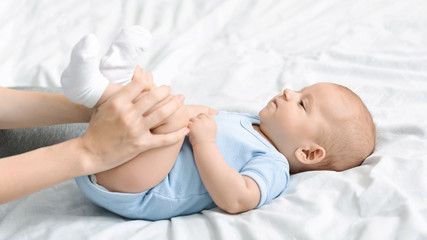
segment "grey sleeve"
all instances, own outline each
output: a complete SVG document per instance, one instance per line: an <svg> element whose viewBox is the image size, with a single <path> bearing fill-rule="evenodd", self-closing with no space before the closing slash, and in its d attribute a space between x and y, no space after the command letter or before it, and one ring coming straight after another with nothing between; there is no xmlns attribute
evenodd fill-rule
<svg viewBox="0 0 427 240"><path fill-rule="evenodd" d="M80 124L68 124L40 127L30 128L14 129L0 130L0 158L1 158L18 154L33 150L39 148L55 144L80 136L85 129L87 128L88 124ZM18 88L16 89L61 93L61 89L32 88Z"/></svg>
<svg viewBox="0 0 427 240"><path fill-rule="evenodd" d="M87 124L63 124L65 125L60 125L41 127L16 129L0 130L0 158L14 155L19 154L36 149L42 147L49 146L58 143L80 136L85 129L87 128Z"/></svg>

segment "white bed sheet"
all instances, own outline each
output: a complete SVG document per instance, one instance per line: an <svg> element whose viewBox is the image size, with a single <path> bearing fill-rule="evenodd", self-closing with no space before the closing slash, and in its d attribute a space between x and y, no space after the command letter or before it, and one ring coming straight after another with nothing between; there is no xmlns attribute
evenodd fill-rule
<svg viewBox="0 0 427 240"><path fill-rule="evenodd" d="M156 84L171 84L175 92L184 93L189 104L203 104L222 110L257 113L272 96L286 87L297 89L316 82L327 81L346 85L360 95L374 116L378 131L377 150L359 167L343 172L310 172L293 175L286 191L270 204L259 209L237 215L226 214L216 208L197 214L155 222L126 220L96 206L84 198L72 180L0 207L0 239L264 239L427 239L427 14L427 2L423 0L316 1L310 0L274 1L270 0L248 1L193 0L121 1L80 0L72 1L43 0L39 1L8 0L0 2L0 86L31 86L58 87L61 72L66 66L72 46L86 33L93 32L102 40L102 54L123 26L139 24L151 30L154 36L153 43L141 65L154 73Z"/></svg>

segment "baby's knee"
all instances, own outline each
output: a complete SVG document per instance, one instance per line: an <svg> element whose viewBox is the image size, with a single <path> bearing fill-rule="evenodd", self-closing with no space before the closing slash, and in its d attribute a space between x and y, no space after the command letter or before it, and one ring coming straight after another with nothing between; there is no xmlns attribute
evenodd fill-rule
<svg viewBox="0 0 427 240"><path fill-rule="evenodd" d="M188 126L189 120L189 112L186 106L183 105L174 113L166 119L164 123L163 123L159 126L151 130L153 133L157 134L161 134L173 132Z"/></svg>

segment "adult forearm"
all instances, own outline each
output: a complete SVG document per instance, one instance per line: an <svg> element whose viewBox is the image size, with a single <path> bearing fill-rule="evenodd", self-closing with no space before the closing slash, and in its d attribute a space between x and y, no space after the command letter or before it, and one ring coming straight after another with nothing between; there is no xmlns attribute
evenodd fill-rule
<svg viewBox="0 0 427 240"><path fill-rule="evenodd" d="M64 96L60 94L55 94L38 92L15 90L0 87L0 111L2 114L0 117L0 129L5 129L31 127L68 123L87 122L89 121L92 110L80 105L75 104L71 102Z"/></svg>
<svg viewBox="0 0 427 240"><path fill-rule="evenodd" d="M30 152L1 159L0 162L0 204L8 202L57 184L64 181L88 173L83 162L87 161L90 155L86 153L79 138L48 147L38 149Z"/></svg>

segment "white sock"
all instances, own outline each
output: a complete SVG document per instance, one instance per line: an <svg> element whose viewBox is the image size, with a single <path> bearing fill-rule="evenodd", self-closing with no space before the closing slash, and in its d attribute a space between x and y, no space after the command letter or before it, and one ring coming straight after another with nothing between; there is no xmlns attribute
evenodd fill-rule
<svg viewBox="0 0 427 240"><path fill-rule="evenodd" d="M139 59L147 48L151 40L151 33L141 26L136 25L134 26L126 27L121 31L109 49L106 55L101 60L99 68L103 75L110 80L110 82L118 84L125 85L131 81L134 71Z"/></svg>
<svg viewBox="0 0 427 240"><path fill-rule="evenodd" d="M99 42L94 34L89 34L80 40L73 49L71 54L70 63L64 71L61 77L61 82L65 96L73 102L78 104L82 104L90 108L94 106L99 100L109 83L109 81L99 72L99 60L98 56L99 48Z"/></svg>

